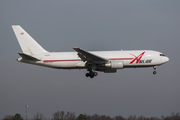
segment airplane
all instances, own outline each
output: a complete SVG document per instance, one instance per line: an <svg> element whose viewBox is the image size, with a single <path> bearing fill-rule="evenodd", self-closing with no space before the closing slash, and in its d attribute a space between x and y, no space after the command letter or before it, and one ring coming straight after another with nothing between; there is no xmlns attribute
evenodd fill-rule
<svg viewBox="0 0 180 120"><path fill-rule="evenodd" d="M157 51L149 50L131 50L109 51L87 51L77 47L72 48L76 51L72 52L49 52L47 51L34 40L22 27L18 25L12 25L13 30L22 50L22 53L18 53L21 57L17 59L17 61L25 63L53 68L62 69L87 69L88 73L85 74L86 77L95 78L93 77L98 75L97 71L103 72L106 73L114 73L119 69L128 68L149 67L153 67L154 69L153 74L154 74L158 73L156 72L157 66L161 65L169 61L169 58L162 53Z"/></svg>

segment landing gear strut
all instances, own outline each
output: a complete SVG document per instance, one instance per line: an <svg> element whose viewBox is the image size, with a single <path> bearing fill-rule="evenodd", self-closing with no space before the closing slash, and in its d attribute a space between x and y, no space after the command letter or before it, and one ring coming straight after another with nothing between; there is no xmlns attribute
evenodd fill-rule
<svg viewBox="0 0 180 120"><path fill-rule="evenodd" d="M85 75L86 77L95 78L93 77L98 75L98 73L96 72L91 71L93 70L89 70L88 69L89 73L86 73Z"/></svg>
<svg viewBox="0 0 180 120"><path fill-rule="evenodd" d="M156 73L157 66L152 67L154 68L153 74L155 75L157 72Z"/></svg>

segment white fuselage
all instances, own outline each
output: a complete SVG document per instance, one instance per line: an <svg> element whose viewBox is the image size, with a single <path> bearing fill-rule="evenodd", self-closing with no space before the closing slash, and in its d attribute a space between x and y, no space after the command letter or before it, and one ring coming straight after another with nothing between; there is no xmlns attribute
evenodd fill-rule
<svg viewBox="0 0 180 120"><path fill-rule="evenodd" d="M105 58L109 60L109 62L114 61L119 61L123 63L123 68L130 67L148 67L157 66L165 63L170 60L169 59L169 58L165 56L161 53L156 51L146 50L138 50L134 51L133 50L129 51L88 51L91 53L98 56ZM86 68L85 63L87 62L84 62L78 57L77 52L49 52L41 54L33 55L33 57L35 57L41 60L42 61L31 61L23 60L20 58L19 57L18 61L27 63L39 65L49 67L61 69L81 69ZM100 66L100 69L111 69L105 66ZM96 69L98 70L98 65Z"/></svg>
<svg viewBox="0 0 180 120"><path fill-rule="evenodd" d="M12 27L22 50L22 51L23 52L18 54L22 57L17 60L21 62L38 65L48 67L62 69L88 69L86 70L90 73L86 73L86 77L88 77L93 78L93 77L98 75L98 73L93 71L99 71L107 73L113 73L117 71L117 69L121 69L129 67L152 67L153 65L154 70L155 70L157 66L165 63L170 59L163 54L159 52L150 50L145 50L117 51L87 51L77 47L72 48L77 52L48 52L32 38L21 26L17 25L13 25ZM156 74L156 71L153 72L153 74Z"/></svg>

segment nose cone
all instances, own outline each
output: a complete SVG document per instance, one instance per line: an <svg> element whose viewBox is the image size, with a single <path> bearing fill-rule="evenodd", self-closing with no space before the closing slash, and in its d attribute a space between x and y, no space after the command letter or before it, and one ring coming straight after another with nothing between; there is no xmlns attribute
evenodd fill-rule
<svg viewBox="0 0 180 120"><path fill-rule="evenodd" d="M165 60L167 63L169 60L169 58L167 56Z"/></svg>
<svg viewBox="0 0 180 120"><path fill-rule="evenodd" d="M163 63L165 63L169 61L169 58L167 57L163 57L162 61L163 59Z"/></svg>

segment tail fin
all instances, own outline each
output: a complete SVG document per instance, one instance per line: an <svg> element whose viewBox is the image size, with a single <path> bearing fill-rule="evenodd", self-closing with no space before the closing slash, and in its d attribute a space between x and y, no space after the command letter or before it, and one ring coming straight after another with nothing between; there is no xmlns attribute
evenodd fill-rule
<svg viewBox="0 0 180 120"><path fill-rule="evenodd" d="M43 53L48 52L43 48L29 35L21 26L17 25L13 25L12 27L17 38L23 52L24 53L30 55Z"/></svg>

